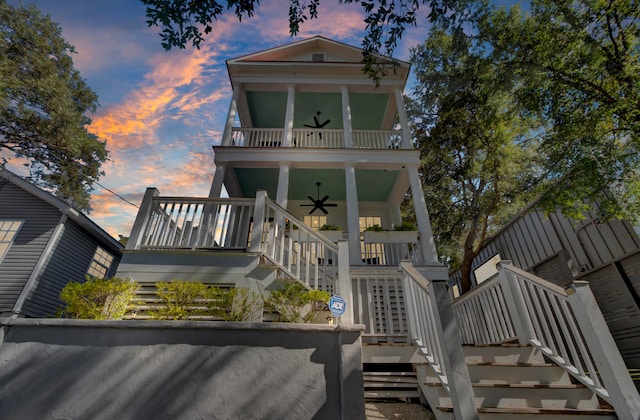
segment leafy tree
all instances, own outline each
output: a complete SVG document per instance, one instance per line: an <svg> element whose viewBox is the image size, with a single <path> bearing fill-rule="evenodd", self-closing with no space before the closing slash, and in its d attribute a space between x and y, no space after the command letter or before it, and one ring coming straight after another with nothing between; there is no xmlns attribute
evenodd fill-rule
<svg viewBox="0 0 640 420"><path fill-rule="evenodd" d="M486 57L483 47L459 28L450 28L440 25L433 29L426 42L412 51L412 60L418 79L415 90L415 98L409 108L415 120L415 135L421 150L423 184L439 253L447 258L451 269L461 269L463 293L470 289L471 263L484 244L489 234L510 216L522 207L523 201L530 197L540 174L536 164L537 146L535 138L529 139L535 120L522 114L513 92L513 83L498 72L494 63Z"/></svg>
<svg viewBox="0 0 640 420"><path fill-rule="evenodd" d="M531 10L525 13L516 6L509 9L498 9L479 21L479 35L492 46L490 54L493 61L500 64L502 71L516 74L521 82L516 92L519 102L531 112L541 115L550 125L544 132L541 150L547 158L545 166L550 180L541 201L548 211L559 209L567 216L580 219L593 201L598 201L604 218L624 218L637 222L640 217L640 9L634 0L612 0L603 2L555 0L536 0L531 3Z"/></svg>
<svg viewBox="0 0 640 420"><path fill-rule="evenodd" d="M101 177L100 166L108 157L105 144L88 132L86 126L91 122L85 113L95 111L97 104L97 96L87 85L73 65L71 54L75 49L61 37L61 28L47 16L43 16L35 7L11 7L4 0L0 0L0 150L27 160L33 180L40 186L54 190L58 196L69 201L80 209L89 210L89 192L93 183ZM8 161L5 157L0 159L0 166Z"/></svg>

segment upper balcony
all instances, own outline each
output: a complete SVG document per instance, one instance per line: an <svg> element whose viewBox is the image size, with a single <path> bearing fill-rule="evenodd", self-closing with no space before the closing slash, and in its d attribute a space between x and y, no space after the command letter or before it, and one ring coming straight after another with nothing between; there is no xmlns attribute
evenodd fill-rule
<svg viewBox="0 0 640 420"><path fill-rule="evenodd" d="M399 130L353 130L351 143L347 140L344 129L319 129L293 128L292 133L292 139L288 145L283 142L286 130L277 128L233 128L231 146L258 148L276 148L283 147L306 148L332 148L336 149L347 148L374 149L400 149L407 148L402 142L403 132Z"/></svg>

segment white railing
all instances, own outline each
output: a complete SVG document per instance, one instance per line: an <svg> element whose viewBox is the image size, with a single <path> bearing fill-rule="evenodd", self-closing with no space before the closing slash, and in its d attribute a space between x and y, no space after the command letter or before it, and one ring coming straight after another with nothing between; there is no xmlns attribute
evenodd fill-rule
<svg viewBox="0 0 640 420"><path fill-rule="evenodd" d="M250 224L250 220L253 214L254 199L237 199L231 200L199 198L167 197L153 197L151 202L148 216L137 245L137 249L162 249L173 248L192 249L203 248L216 249L231 248L246 249Z"/></svg>
<svg viewBox="0 0 640 420"><path fill-rule="evenodd" d="M362 340L367 343L407 343L409 339L409 331L406 316L405 301L402 284L402 278L398 272L383 272L376 270L371 272L363 271L351 274L354 300L353 305L355 323L365 325L365 332Z"/></svg>
<svg viewBox="0 0 640 420"><path fill-rule="evenodd" d="M620 419L640 419L640 399L609 330L587 283L575 282L569 289L564 289L504 262L499 266L499 276L485 282L453 303L453 309L461 329L461 336L464 343L483 344L497 343L516 338L522 344L530 344L536 347L550 360L562 367L571 375L613 406Z"/></svg>
<svg viewBox="0 0 640 420"><path fill-rule="evenodd" d="M394 130L353 130L353 147L356 148L379 149L398 149L402 148L402 141L403 135L402 131Z"/></svg>
<svg viewBox="0 0 640 420"><path fill-rule="evenodd" d="M232 128L232 146L249 147L281 147L283 138L284 130L277 128Z"/></svg>
<svg viewBox="0 0 640 420"><path fill-rule="evenodd" d="M302 148L344 148L344 130L340 129L303 129L295 128L293 131L293 135L292 146Z"/></svg>
<svg viewBox="0 0 640 420"><path fill-rule="evenodd" d="M292 132L292 140L289 147L306 148L345 148L344 133L343 129L294 128ZM241 147L283 147L283 142L285 131L281 128L247 128L233 127L232 132L232 141L231 145ZM353 130L352 134L353 140L353 148L378 149L402 149L402 131L394 130Z"/></svg>
<svg viewBox="0 0 640 420"><path fill-rule="evenodd" d="M261 238L261 252L293 277L298 279L311 288L334 293L334 279L338 273L338 247L333 243L327 240L295 218L271 200L267 199Z"/></svg>
<svg viewBox="0 0 640 420"><path fill-rule="evenodd" d="M373 265L394 266L398 266L402 260L410 260L415 266L426 265L418 236L418 232L409 232L389 231L377 232L365 231L362 237L361 248L363 262Z"/></svg>
<svg viewBox="0 0 640 420"><path fill-rule="evenodd" d="M400 263L409 329L412 341L416 344L438 377L443 387L449 394L452 400L455 419L478 419L473 397L473 391L456 323L452 312L445 281L434 282L426 280L407 260Z"/></svg>

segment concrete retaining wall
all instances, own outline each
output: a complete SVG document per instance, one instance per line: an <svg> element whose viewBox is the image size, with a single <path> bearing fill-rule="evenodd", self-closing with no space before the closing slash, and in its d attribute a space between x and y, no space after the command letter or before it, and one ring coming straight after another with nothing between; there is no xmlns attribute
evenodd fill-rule
<svg viewBox="0 0 640 420"><path fill-rule="evenodd" d="M0 419L52 418L83 419L365 419L360 337L363 326L342 326L171 321L99 321L14 319L0 318Z"/></svg>

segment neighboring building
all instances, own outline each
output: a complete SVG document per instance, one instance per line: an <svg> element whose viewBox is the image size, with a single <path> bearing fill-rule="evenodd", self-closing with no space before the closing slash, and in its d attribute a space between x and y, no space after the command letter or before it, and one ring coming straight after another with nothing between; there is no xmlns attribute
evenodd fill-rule
<svg viewBox="0 0 640 420"><path fill-rule="evenodd" d="M83 214L73 209L70 205L5 169L0 168L0 316L53 317L62 304L58 296L63 287L70 281L84 281L87 274L99 277L112 277L115 273L120 260L123 246Z"/></svg>
<svg viewBox="0 0 640 420"><path fill-rule="evenodd" d="M532 203L488 240L472 265L472 284L476 285L486 280L496 273L496 263L502 260L511 260L514 265L560 286L565 286L576 280L587 280L629 369L640 369L640 238L632 225L623 219L604 222L593 212L586 214L586 218L580 221L570 220L558 213L552 213L546 216ZM451 279L454 289L459 281L459 273L454 273Z"/></svg>

